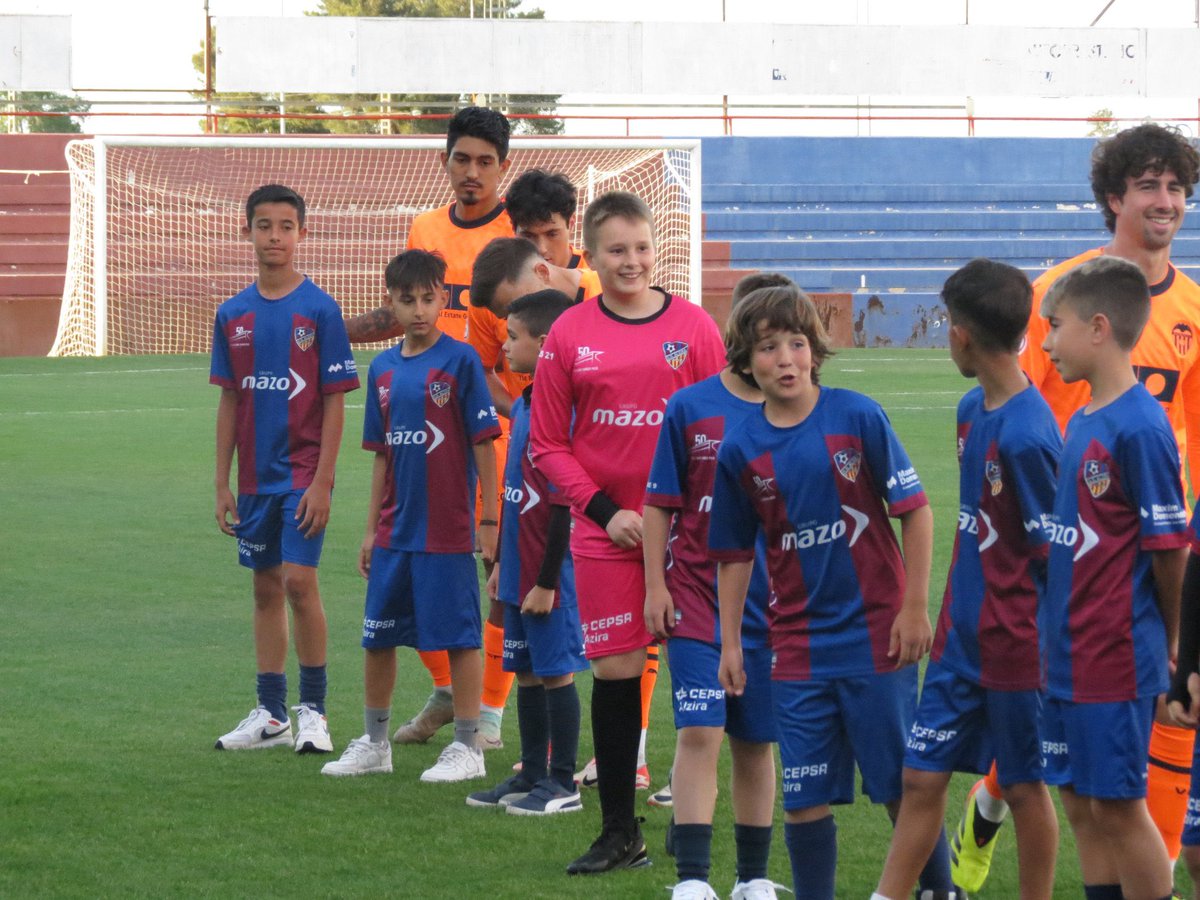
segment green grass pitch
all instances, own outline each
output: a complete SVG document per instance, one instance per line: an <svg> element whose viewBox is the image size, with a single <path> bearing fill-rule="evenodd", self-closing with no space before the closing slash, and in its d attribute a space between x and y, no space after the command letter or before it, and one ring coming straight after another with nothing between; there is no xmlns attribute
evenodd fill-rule
<svg viewBox="0 0 1200 900"><path fill-rule="evenodd" d="M422 785L416 779L450 737L447 730L427 746L395 748L393 775L335 779L319 776L324 759L280 750L220 754L211 745L254 705L250 578L213 522L212 461L217 390L207 384L207 358L0 359L0 588L4 632L0 660L0 896L349 896L353 895L661 898L676 877L662 844L668 813L638 801L654 866L585 880L565 877L563 865L585 849L598 830L598 798L586 791L584 813L534 821L465 807L466 785ZM823 383L871 393L887 408L929 491L937 527L931 609L936 618L957 516L954 406L967 385L942 351L843 351L827 364ZM330 624L330 721L337 752L362 731L360 629L364 584L355 570L370 473L369 456L360 450L362 393L351 393L334 505L321 568L322 593ZM890 829L883 810L861 802L837 811L840 850L838 897L869 897L886 855ZM674 742L665 664L653 709L648 755L655 788L666 778ZM726 757L716 817L711 883L724 895L733 885L733 846ZM419 708L430 684L414 652L402 650L394 719L401 722ZM984 898L1017 895L1013 835L1006 826ZM503 729L507 747L487 756L490 783L506 776L519 751L513 700ZM1060 897L1081 895L1073 844L1064 820L1057 884ZM792 882L778 816L771 867L775 881ZM948 816L954 823L970 777L955 777ZM590 727L585 707L581 757L590 754ZM579 679L586 705L591 677ZM295 658L288 663L295 701Z"/></svg>

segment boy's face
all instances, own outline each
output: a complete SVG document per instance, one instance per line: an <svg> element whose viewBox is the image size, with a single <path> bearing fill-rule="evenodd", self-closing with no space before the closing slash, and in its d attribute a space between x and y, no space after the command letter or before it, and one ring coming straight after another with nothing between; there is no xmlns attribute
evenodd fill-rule
<svg viewBox="0 0 1200 900"><path fill-rule="evenodd" d="M513 372L524 374L532 374L535 370L539 354L546 336L533 336L520 317L511 317L506 320L507 338L501 347Z"/></svg>
<svg viewBox="0 0 1200 900"><path fill-rule="evenodd" d="M491 312L499 318L505 318L510 304L519 297L545 289L548 285L548 274L545 269L545 264L532 257L530 262L517 280L502 282L496 286L490 307Z"/></svg>
<svg viewBox="0 0 1200 900"><path fill-rule="evenodd" d="M252 242L259 265L268 268L291 267L297 244L307 235L307 228L300 223L298 212L294 206L285 202L263 202L254 208L249 225L242 227L242 234Z"/></svg>
<svg viewBox="0 0 1200 900"><path fill-rule="evenodd" d="M526 223L522 226L513 225L515 236L529 240L536 245L540 254L548 263L564 268L568 267L573 254L570 241L570 222L557 213L553 213L547 222Z"/></svg>
<svg viewBox="0 0 1200 900"><path fill-rule="evenodd" d="M1072 383L1084 378L1090 369L1090 365L1096 345L1097 331L1095 316L1091 321L1082 319L1071 304L1065 300L1060 302L1048 319L1049 330L1042 346L1065 383Z"/></svg>
<svg viewBox="0 0 1200 900"><path fill-rule="evenodd" d="M500 161L496 148L490 143L479 138L464 136L458 139L449 153L442 152L441 157L457 202L465 206L498 202L500 181L511 160Z"/></svg>
<svg viewBox="0 0 1200 900"><path fill-rule="evenodd" d="M813 358L808 338L802 333L777 330L768 330L760 326L759 335L752 349L750 361L750 373L766 398L777 403L794 401L805 398L815 387L812 380Z"/></svg>
<svg viewBox="0 0 1200 900"><path fill-rule="evenodd" d="M1108 205L1116 217L1114 236L1131 246L1151 251L1167 249L1183 222L1186 200L1186 188L1171 169L1164 169L1159 176L1148 170L1136 176L1126 176L1123 196L1109 195Z"/></svg>
<svg viewBox="0 0 1200 900"><path fill-rule="evenodd" d="M438 316L447 303L447 293L442 284L409 287L389 289L389 303L398 323L404 328L405 335L418 339L429 337L437 328Z"/></svg>
<svg viewBox="0 0 1200 900"><path fill-rule="evenodd" d="M604 294L616 298L636 298L649 289L656 259L656 251L650 222L613 216L602 223L596 231L595 252L585 251L585 257L589 265L599 276Z"/></svg>

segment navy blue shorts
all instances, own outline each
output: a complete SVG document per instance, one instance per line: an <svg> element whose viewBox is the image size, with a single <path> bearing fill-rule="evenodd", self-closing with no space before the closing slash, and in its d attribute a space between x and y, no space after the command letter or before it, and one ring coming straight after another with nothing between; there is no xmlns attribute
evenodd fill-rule
<svg viewBox="0 0 1200 900"><path fill-rule="evenodd" d="M1071 787L1076 794L1092 798L1124 800L1146 798L1150 732L1154 717L1155 697L1129 701L1105 703L1075 703L1051 698L1047 700L1043 720L1043 749L1045 780L1050 785Z"/></svg>
<svg viewBox="0 0 1200 900"><path fill-rule="evenodd" d="M362 646L369 649L408 646L424 651L480 648L482 629L478 575L474 555L470 553L449 554L394 550L376 547L372 552L364 614Z"/></svg>
<svg viewBox="0 0 1200 900"><path fill-rule="evenodd" d="M771 652L768 648L744 649L743 658L746 680L745 692L739 697L728 697L718 679L720 646L703 641L686 638L671 638L667 643L667 658L671 679L675 727L721 727L734 738L753 743L769 743L777 740L770 673L771 665Z"/></svg>
<svg viewBox="0 0 1200 900"><path fill-rule="evenodd" d="M503 671L516 673L531 672L539 678L552 678L575 673L588 668L577 606L557 606L547 615L523 614L517 605L504 603Z"/></svg>
<svg viewBox="0 0 1200 900"><path fill-rule="evenodd" d="M300 521L294 517L304 490L276 494L240 494L237 499L237 507L240 523L234 526L240 564L256 571L272 568L284 562L316 568L319 563L325 534L324 530L311 538L306 538L298 526Z"/></svg>

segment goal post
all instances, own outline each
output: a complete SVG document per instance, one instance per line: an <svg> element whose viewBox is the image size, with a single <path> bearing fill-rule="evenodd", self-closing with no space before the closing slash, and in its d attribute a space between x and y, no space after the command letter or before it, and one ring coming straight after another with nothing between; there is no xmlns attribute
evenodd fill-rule
<svg viewBox="0 0 1200 900"><path fill-rule="evenodd" d="M412 138L156 137L112 136L73 141L66 148L72 195L68 265L58 329L51 356L208 352L216 307L255 278L253 250L241 239L245 200L252 190L265 183L283 183L297 190L306 200L308 236L297 249L296 265L338 300L346 317L380 306L386 297L382 273L388 260L403 249L413 217L454 200L440 159L445 137ZM511 164L501 188L532 167L565 174L579 190L579 208L572 226L573 244L581 246L582 211L594 196L614 188L634 192L647 201L656 219L658 259L654 282L699 304L701 263L700 140L512 138L510 148Z"/></svg>

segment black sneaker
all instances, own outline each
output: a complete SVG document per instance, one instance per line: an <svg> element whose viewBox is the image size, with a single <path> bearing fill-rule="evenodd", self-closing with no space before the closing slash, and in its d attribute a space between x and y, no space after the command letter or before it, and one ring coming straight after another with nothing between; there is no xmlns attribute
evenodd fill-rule
<svg viewBox="0 0 1200 900"><path fill-rule="evenodd" d="M639 823L635 823L632 835L621 829L606 827L594 842L586 853L569 864L566 870L568 875L585 874L596 874L621 869L642 867L650 864Z"/></svg>

